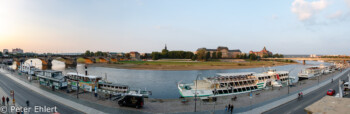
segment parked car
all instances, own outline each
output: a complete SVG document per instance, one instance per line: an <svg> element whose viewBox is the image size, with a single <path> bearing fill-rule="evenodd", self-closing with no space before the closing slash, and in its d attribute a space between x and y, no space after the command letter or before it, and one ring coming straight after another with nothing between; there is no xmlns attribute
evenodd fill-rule
<svg viewBox="0 0 350 114"><path fill-rule="evenodd" d="M335 90L331 89L330 88L327 92L327 96L328 95L332 96L335 95Z"/></svg>
<svg viewBox="0 0 350 114"><path fill-rule="evenodd" d="M121 106L125 106L139 108L143 107L144 103L144 97L141 95L127 95L123 97L118 101L118 104Z"/></svg>

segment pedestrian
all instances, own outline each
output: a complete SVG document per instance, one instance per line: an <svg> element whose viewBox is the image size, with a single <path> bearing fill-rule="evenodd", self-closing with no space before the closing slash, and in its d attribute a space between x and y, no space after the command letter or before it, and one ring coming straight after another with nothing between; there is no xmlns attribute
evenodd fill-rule
<svg viewBox="0 0 350 114"><path fill-rule="evenodd" d="M7 106L9 104L9 100L10 100L7 96L6 100L7 102Z"/></svg>
<svg viewBox="0 0 350 114"><path fill-rule="evenodd" d="M230 109L231 113L232 114L233 112L234 105L232 104Z"/></svg>
<svg viewBox="0 0 350 114"><path fill-rule="evenodd" d="M228 112L230 112L231 104L229 104L228 107Z"/></svg>
<svg viewBox="0 0 350 114"><path fill-rule="evenodd" d="M2 100L2 105L5 105L5 97L3 95Z"/></svg>
<svg viewBox="0 0 350 114"><path fill-rule="evenodd" d="M29 103L30 103L28 99L26 102L27 107L29 107Z"/></svg>
<svg viewBox="0 0 350 114"><path fill-rule="evenodd" d="M228 110L228 106L226 104L225 106L225 112L229 111Z"/></svg>

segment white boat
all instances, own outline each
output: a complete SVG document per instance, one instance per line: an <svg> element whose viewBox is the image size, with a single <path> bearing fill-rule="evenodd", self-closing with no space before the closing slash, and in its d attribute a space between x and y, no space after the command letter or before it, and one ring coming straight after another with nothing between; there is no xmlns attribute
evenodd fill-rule
<svg viewBox="0 0 350 114"><path fill-rule="evenodd" d="M321 75L322 71L320 67L318 66L312 66L307 68L303 71L302 71L298 74L299 80L312 78L313 77Z"/></svg>
<svg viewBox="0 0 350 114"><path fill-rule="evenodd" d="M276 71L275 69L271 69L266 72L255 74L254 74L258 79L259 81L258 86L259 88L263 88L267 86L280 87L282 87L282 84L286 84L288 83L289 73L288 71Z"/></svg>
<svg viewBox="0 0 350 114"><path fill-rule="evenodd" d="M197 96L198 97L219 96L236 94L249 92L259 90L258 86L257 85L258 81L256 77L254 75L253 77L254 72L248 72L246 73L225 73L217 74L217 76L213 77L203 78L203 80L198 80L193 83L189 84L184 84L178 83L178 88L180 93L182 97L193 97Z"/></svg>
<svg viewBox="0 0 350 114"><path fill-rule="evenodd" d="M239 73L221 73L214 77L210 77L204 78L201 80L194 81L193 83L187 84L182 84L180 81L178 84L178 88L180 93L182 97L196 97L194 96L200 97L217 96L221 96L237 94L246 93L263 89L267 86L282 87L282 83L286 83L288 79L289 72L287 71L282 71L270 70L268 71L263 73L259 73L257 74L253 72Z"/></svg>

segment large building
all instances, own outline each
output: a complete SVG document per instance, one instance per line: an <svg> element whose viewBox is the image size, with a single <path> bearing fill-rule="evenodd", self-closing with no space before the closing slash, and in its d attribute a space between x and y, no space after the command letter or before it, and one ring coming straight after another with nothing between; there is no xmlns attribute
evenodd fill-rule
<svg viewBox="0 0 350 114"><path fill-rule="evenodd" d="M226 47L219 46L217 49L213 49L199 48L196 53L200 50L204 49L205 51L206 49L206 53L209 52L210 52L210 56L212 57L212 53L216 52L218 54L220 51L222 55L221 58L229 59L236 58L238 54L239 55L240 55L242 54L240 50L239 49L231 50L230 50Z"/></svg>
<svg viewBox="0 0 350 114"><path fill-rule="evenodd" d="M23 54L24 52L22 49L18 48L14 49L12 49L12 54Z"/></svg>
<svg viewBox="0 0 350 114"><path fill-rule="evenodd" d="M267 50L265 46L263 49L264 50L262 50L258 52L250 51L249 54L255 54L257 56L264 57L265 56L269 57L273 55L273 53Z"/></svg>
<svg viewBox="0 0 350 114"><path fill-rule="evenodd" d="M135 61L140 60L140 53L138 52L130 52L130 56L131 60L137 60Z"/></svg>

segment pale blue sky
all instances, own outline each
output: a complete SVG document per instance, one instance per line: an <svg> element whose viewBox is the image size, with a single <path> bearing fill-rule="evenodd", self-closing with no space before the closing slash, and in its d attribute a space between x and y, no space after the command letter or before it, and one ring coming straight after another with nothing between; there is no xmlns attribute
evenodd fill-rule
<svg viewBox="0 0 350 114"><path fill-rule="evenodd" d="M291 54L350 54L350 21L350 0L260 0L250 1L244 0L240 1L224 0L147 0L53 0L0 0L0 49L7 48L22 48L26 51L43 52L83 52L87 50L98 51L96 50L119 52L125 52L134 51L145 52L160 51L167 43L169 50L179 50L194 51L199 47L215 48L218 46L226 46L232 49L240 49L244 52L255 51L261 50L265 46L271 51L276 53Z"/></svg>

